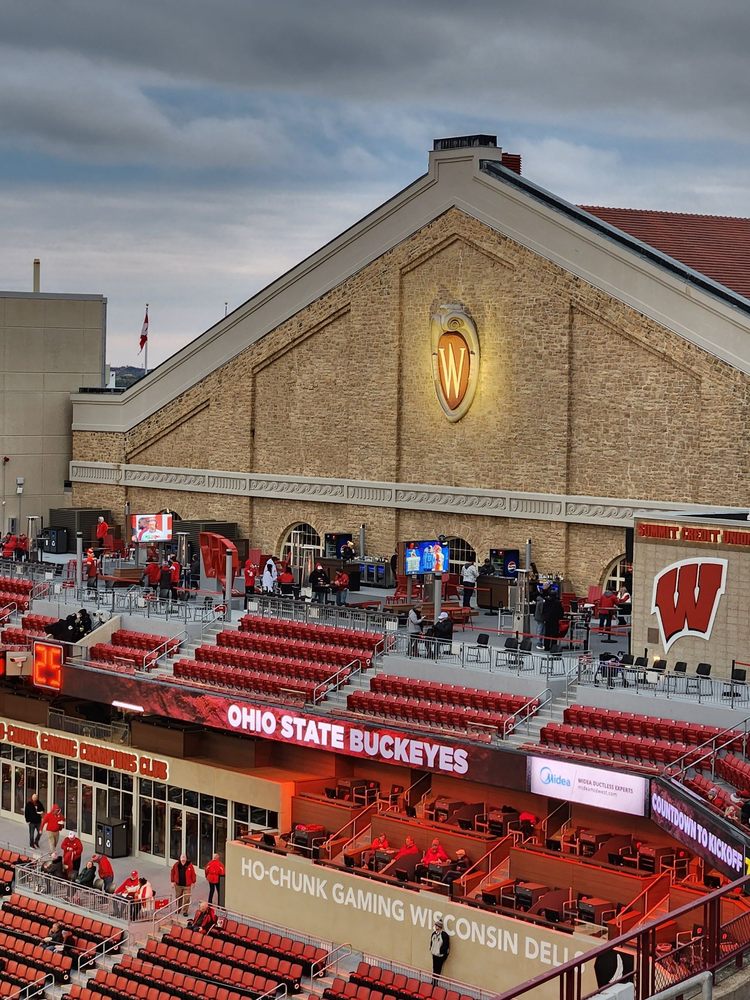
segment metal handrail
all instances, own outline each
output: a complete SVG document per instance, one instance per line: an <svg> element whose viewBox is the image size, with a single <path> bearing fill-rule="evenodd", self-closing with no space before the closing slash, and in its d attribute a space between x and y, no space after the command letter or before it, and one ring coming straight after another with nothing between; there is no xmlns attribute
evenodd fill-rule
<svg viewBox="0 0 750 1000"><path fill-rule="evenodd" d="M352 835L341 848L345 849L363 834L364 828L357 831L357 822L363 818L369 819L373 812L377 812L377 800L366 805L339 830L331 834L328 838L321 846L320 851L328 853L328 860L332 860L332 854L333 846L337 840L343 837L347 828L352 827Z"/></svg>
<svg viewBox="0 0 750 1000"><path fill-rule="evenodd" d="M736 726L728 727L702 743L694 746L684 754L669 765L671 777L677 780L681 780L681 776L690 768L697 768L697 765L724 749L737 740L738 736L743 732L746 739L748 735L748 724L750 724L750 716L740 723L744 730L739 730ZM730 733L734 734L723 743L716 745L715 741ZM708 746L712 747L696 760L694 755ZM678 768L675 773L674 768Z"/></svg>
<svg viewBox="0 0 750 1000"><path fill-rule="evenodd" d="M527 733L529 720L542 709L553 700L553 694L550 688L545 688L538 696L530 698L521 708L507 719L503 725L503 737L505 738L516 729L516 726L525 721L527 724ZM536 702L537 703L532 711L531 706Z"/></svg>
<svg viewBox="0 0 750 1000"><path fill-rule="evenodd" d="M321 963L315 962L311 964L310 976L311 980L323 975L329 969L335 965L341 960L346 958L352 955L353 951L352 947L348 944L342 944L335 947Z"/></svg>
<svg viewBox="0 0 750 1000"><path fill-rule="evenodd" d="M663 872L654 877L642 891L627 904L614 919L614 923L617 927L618 933L623 934L623 919L633 913L636 906L643 899L644 909L643 917L658 905L661 901L668 893L671 886L671 880L669 873ZM664 884L666 878L666 892L651 906L648 905L648 895L654 887Z"/></svg>
<svg viewBox="0 0 750 1000"><path fill-rule="evenodd" d="M330 676L315 686L313 690L312 703L317 705L324 700L329 690L338 690L346 684L350 678L362 672L362 661L358 658L353 660L348 664L339 668Z"/></svg>
<svg viewBox="0 0 750 1000"><path fill-rule="evenodd" d="M466 885L467 879L478 869L487 858L488 865L486 874L489 876L497 865L492 866L492 856L494 852L506 846L508 840L512 841L511 847L519 840L521 836L520 831L510 831L497 844L495 844L481 857L457 880L462 887L462 895L466 894ZM504 857L500 863L505 861Z"/></svg>

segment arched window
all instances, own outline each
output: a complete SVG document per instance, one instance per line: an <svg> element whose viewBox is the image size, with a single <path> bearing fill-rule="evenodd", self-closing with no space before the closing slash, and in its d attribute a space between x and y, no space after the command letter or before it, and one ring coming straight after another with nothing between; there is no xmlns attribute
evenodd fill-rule
<svg viewBox="0 0 750 1000"><path fill-rule="evenodd" d="M449 572L456 574L460 574L461 570L466 563L476 559L476 553L474 549L465 539L458 537L452 537L448 539L449 551Z"/></svg>
<svg viewBox="0 0 750 1000"><path fill-rule="evenodd" d="M629 582L632 573L629 571L625 553L615 559L607 568L603 576L602 588L605 590L609 589L618 590L628 580Z"/></svg>
<svg viewBox="0 0 750 1000"><path fill-rule="evenodd" d="M308 557L313 558L323 554L323 547L320 536L316 530L308 523L301 522L291 526L284 535L280 548L280 556L282 560L289 561L296 566L304 566L305 561Z"/></svg>

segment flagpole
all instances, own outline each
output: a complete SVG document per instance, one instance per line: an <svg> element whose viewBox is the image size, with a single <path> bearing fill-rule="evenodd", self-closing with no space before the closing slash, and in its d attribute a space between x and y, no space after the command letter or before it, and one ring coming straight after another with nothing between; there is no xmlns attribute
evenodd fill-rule
<svg viewBox="0 0 750 1000"><path fill-rule="evenodd" d="M147 374L148 372L148 328L146 332L147 339L144 348L144 373ZM148 313L149 304L146 303L146 316Z"/></svg>

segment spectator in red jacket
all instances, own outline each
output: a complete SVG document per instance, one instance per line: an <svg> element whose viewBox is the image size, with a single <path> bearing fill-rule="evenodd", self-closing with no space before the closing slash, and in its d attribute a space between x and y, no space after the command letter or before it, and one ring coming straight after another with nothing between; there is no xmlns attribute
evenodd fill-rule
<svg viewBox="0 0 750 1000"><path fill-rule="evenodd" d="M182 569L180 564L174 556L170 556L168 562L170 573L171 595L173 599L177 599L177 590L180 585Z"/></svg>
<svg viewBox="0 0 750 1000"><path fill-rule="evenodd" d="M435 838L424 853L422 859L422 864L426 865L433 864L444 864L449 861L449 857L437 838Z"/></svg>
<svg viewBox="0 0 750 1000"><path fill-rule="evenodd" d="M73 830L68 830L61 843L61 848L63 863L64 876L72 880L79 872L83 847L82 843Z"/></svg>
<svg viewBox="0 0 750 1000"><path fill-rule="evenodd" d="M212 906L207 901L201 901L192 919L187 924L188 928L197 931L208 932L216 922L216 915Z"/></svg>
<svg viewBox="0 0 750 1000"><path fill-rule="evenodd" d="M110 530L109 526L104 517L99 515L96 530L96 536L97 542L100 547L103 547L105 542L106 537Z"/></svg>
<svg viewBox="0 0 750 1000"><path fill-rule="evenodd" d="M85 577L89 586L93 587L97 587L98 579L97 581L99 568L97 560L93 549L88 549L86 555L83 568Z"/></svg>
<svg viewBox="0 0 750 1000"><path fill-rule="evenodd" d="M15 554L17 561L27 561L29 552L29 541L28 536L24 533L18 536L17 545L17 549Z"/></svg>
<svg viewBox="0 0 750 1000"><path fill-rule="evenodd" d="M43 816L41 827L41 831L46 831L49 839L49 850L53 851L57 846L60 832L63 828L65 824L65 818L58 804L53 804L52 809Z"/></svg>
<svg viewBox="0 0 750 1000"><path fill-rule="evenodd" d="M174 888L175 899L178 904L178 912L183 915L188 913L192 888L196 881L196 873L194 867L185 854L182 854L171 870L170 880Z"/></svg>
<svg viewBox="0 0 750 1000"><path fill-rule="evenodd" d="M98 864L98 875L102 882L103 890L108 893L111 892L114 880L114 872L111 863L107 857L102 855L93 855L92 860Z"/></svg>
<svg viewBox="0 0 750 1000"><path fill-rule="evenodd" d="M126 896L133 899L140 886L140 880L137 870L133 870L118 887L114 892L118 895ZM100 857L100 865L102 859Z"/></svg>
<svg viewBox="0 0 750 1000"><path fill-rule="evenodd" d="M396 853L393 860L396 861L402 858L417 855L419 854L419 849L411 836L406 836L404 844Z"/></svg>
<svg viewBox="0 0 750 1000"><path fill-rule="evenodd" d="M617 593L613 590L609 589L601 595L599 602L599 628L605 633L607 638L601 641L611 641L611 630L613 614L617 605Z"/></svg>
<svg viewBox="0 0 750 1000"><path fill-rule="evenodd" d="M150 560L145 567L143 578L148 586L152 588L152 590L157 591L158 590L161 573L161 569L158 560Z"/></svg>
<svg viewBox="0 0 750 1000"><path fill-rule="evenodd" d="M17 537L16 535L8 533L2 541L2 557L8 559L14 559L17 547Z"/></svg>
<svg viewBox="0 0 750 1000"><path fill-rule="evenodd" d="M219 881L222 876L225 876L225 869L220 859L219 854L214 854L212 858L205 867L205 874L209 889L208 902L209 904L213 901L214 893L219 899Z"/></svg>

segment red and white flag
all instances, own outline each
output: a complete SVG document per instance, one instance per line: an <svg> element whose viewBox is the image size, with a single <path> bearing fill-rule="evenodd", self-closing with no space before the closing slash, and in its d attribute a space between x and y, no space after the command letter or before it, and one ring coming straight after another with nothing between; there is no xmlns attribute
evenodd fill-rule
<svg viewBox="0 0 750 1000"><path fill-rule="evenodd" d="M139 353L141 352L146 345L148 340L148 330L149 326L148 307L146 307L145 315L140 336Z"/></svg>

